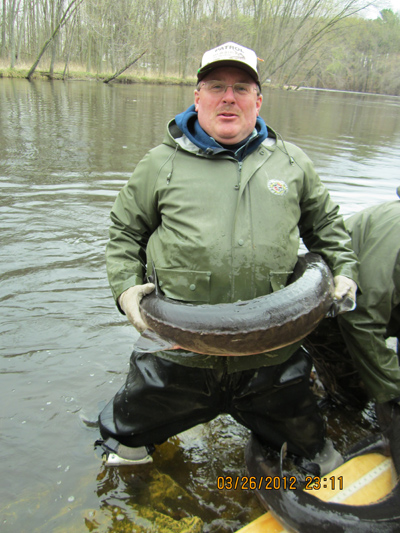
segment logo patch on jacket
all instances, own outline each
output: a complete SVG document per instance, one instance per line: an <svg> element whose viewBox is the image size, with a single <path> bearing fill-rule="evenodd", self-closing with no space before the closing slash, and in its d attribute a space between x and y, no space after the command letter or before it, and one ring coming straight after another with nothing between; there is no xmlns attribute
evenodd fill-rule
<svg viewBox="0 0 400 533"><path fill-rule="evenodd" d="M270 180L267 185L271 193L281 196L285 195L288 191L288 187L286 183L284 181L278 180Z"/></svg>

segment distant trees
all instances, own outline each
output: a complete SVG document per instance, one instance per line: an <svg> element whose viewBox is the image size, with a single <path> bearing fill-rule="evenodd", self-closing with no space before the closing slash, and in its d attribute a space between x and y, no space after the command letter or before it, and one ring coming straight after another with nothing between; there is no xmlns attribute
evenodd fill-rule
<svg viewBox="0 0 400 533"><path fill-rule="evenodd" d="M51 76L55 66L63 68L65 77L70 66L101 74L117 73L146 50L145 54L133 67L139 75L194 77L204 50L230 40L235 41L255 49L261 59L260 70L264 83L268 80L277 85L306 85L396 94L400 94L400 17L389 9L382 10L380 19L372 20L361 18L359 12L373 3L366 0L59 0L1 0L0 9L1 36L0 57L3 65L33 67L38 59Z"/></svg>
<svg viewBox="0 0 400 533"><path fill-rule="evenodd" d="M340 34L340 38L335 40L330 47L326 46L321 52L321 62L308 79L308 83L315 86L365 92L371 92L400 95L400 16L387 9L381 12L381 17L374 20L360 19L348 19Z"/></svg>

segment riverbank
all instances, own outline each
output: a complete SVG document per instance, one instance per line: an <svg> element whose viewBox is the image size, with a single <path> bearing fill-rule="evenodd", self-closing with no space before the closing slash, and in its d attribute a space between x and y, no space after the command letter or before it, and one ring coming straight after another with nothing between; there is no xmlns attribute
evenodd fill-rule
<svg viewBox="0 0 400 533"><path fill-rule="evenodd" d="M180 86L189 86L194 87L197 82L197 78L193 77L189 77L185 79L173 76L158 76L150 74L143 75L137 74L122 74L111 81L111 83L126 84L146 84L157 85ZM64 81L72 80L75 81L95 81L104 83L114 75L110 72L104 73L98 73L86 72L82 70L70 70L68 74L64 74L64 69L55 69L52 75L47 71L37 69L31 77L31 80ZM30 68L10 68L2 67L0 63L0 78L22 79L26 79ZM308 89L308 87L300 87L288 85L280 86L268 83L262 85L270 89L291 90Z"/></svg>
<svg viewBox="0 0 400 533"><path fill-rule="evenodd" d="M51 76L50 71L37 69L30 79L53 80L60 80L64 81L68 80L83 81L97 81L104 82L114 74L110 72L97 73L87 72L81 70L72 70L64 75L64 69L56 68ZM111 81L114 83L120 83L131 84L140 83L160 85L176 85L193 86L196 82L196 78L182 78L171 76L164 76L129 74L122 74ZM30 68L8 68L0 66L0 78L8 78L23 79L27 77Z"/></svg>
<svg viewBox="0 0 400 533"><path fill-rule="evenodd" d="M115 73L107 72L97 73L87 72L82 69L71 70L65 75L64 67L55 69L52 75L46 70L37 69L31 77L31 80L64 81L72 80L77 81L95 81L105 83ZM111 83L126 84L145 84L158 85L181 86L195 86L197 81L196 77L181 78L174 76L158 76L150 74L122 74L112 80ZM399 97L395 95L376 93L354 91L331 88L325 88L290 85L275 85L271 83L267 83L262 86L271 89L288 91L307 90L312 90L330 92L337 92L353 94L379 96L388 96ZM22 79L26 79L29 71L29 67L13 68L3 67L0 62L0 78Z"/></svg>

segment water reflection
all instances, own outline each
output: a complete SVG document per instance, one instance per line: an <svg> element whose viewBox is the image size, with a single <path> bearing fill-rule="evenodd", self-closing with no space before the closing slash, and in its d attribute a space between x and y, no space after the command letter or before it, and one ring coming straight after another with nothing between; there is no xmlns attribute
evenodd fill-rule
<svg viewBox="0 0 400 533"><path fill-rule="evenodd" d="M399 128L400 100L396 97L305 90L300 92L282 92L271 91L265 96L262 111L263 118L279 131L287 139L299 144L315 163L322 178L330 190L334 199L341 205L343 215L347 216L365 207L380 202L396 199L393 184L399 183L398 175L400 134Z"/></svg>
<svg viewBox="0 0 400 533"><path fill-rule="evenodd" d="M219 476L244 475L243 450L248 433L226 416L172 440L157 449L154 466L139 472L128 469L105 469L92 443L97 438L96 417L100 409L124 382L135 332L116 311L106 279L104 253L112 202L134 167L148 149L162 141L166 121L192 103L193 89L185 87L114 86L85 82L55 83L0 79L0 200L1 232L0 403L2 457L0 495L0 531L121 531L135 523L138 530L166 517L170 531L195 530L201 521L203 531L233 531L262 512L252 492L219 490L216 483ZM346 216L367 205L395 198L395 187L399 185L400 109L398 98L303 91L297 93L270 91L264 95L263 117L287 139L297 143L310 155ZM343 448L372 425L370 416L355 423L344 414L331 413L330 427Z"/></svg>

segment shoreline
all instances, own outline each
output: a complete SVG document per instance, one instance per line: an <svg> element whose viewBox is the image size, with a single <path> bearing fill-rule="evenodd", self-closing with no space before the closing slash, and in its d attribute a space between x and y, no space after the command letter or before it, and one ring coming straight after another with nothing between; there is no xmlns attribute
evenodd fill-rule
<svg viewBox="0 0 400 533"><path fill-rule="evenodd" d="M128 84L142 84L195 87L197 82L195 77L185 79L173 76L138 75L128 74L121 74L121 75L109 81L109 83ZM92 81L104 83L108 83L106 80L112 76L112 73L104 73L98 74L82 71L70 71L64 78L62 70L56 69L51 77L49 71L40 70L36 70L29 81L37 80L48 81ZM338 89L315 87L288 85L280 86L269 83L261 85L263 88L272 90L297 91L311 90L325 92L337 92L357 95L380 96L400 98L400 96L387 93L376 93L355 91L343 89ZM0 79L4 78L13 79L27 79L28 68L12 68L0 67Z"/></svg>
<svg viewBox="0 0 400 533"><path fill-rule="evenodd" d="M63 70L56 69L52 75L47 71L37 69L32 76L30 80L65 81L95 81L105 83L105 81L113 75L113 73L101 73L97 74L83 71L71 71L63 77ZM196 83L196 78L182 78L171 76L159 77L161 76L122 74L109 82L111 83L130 84L140 83L162 85L171 85L194 86ZM0 78L19 79L27 79L29 68L8 68L0 67Z"/></svg>

